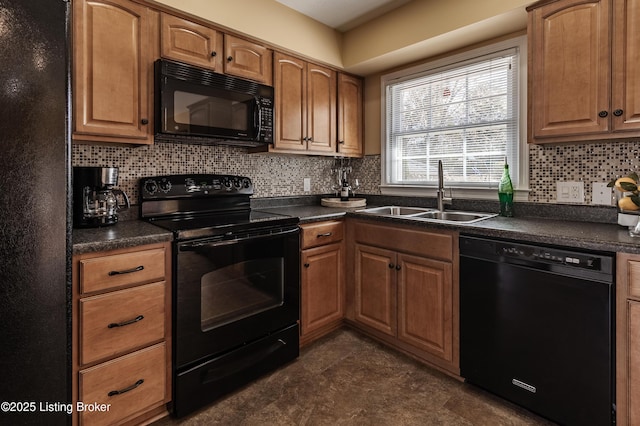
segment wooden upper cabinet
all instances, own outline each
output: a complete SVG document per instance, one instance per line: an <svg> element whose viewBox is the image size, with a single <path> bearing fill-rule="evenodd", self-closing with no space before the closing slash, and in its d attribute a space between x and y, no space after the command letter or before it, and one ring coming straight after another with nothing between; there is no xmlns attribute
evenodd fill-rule
<svg viewBox="0 0 640 426"><path fill-rule="evenodd" d="M609 114L610 54L610 43L609 36L610 14L608 0L600 1L566 0L549 4L533 10L529 16L529 112L530 140L540 138L605 132L609 130L609 118L602 115Z"/></svg>
<svg viewBox="0 0 640 426"><path fill-rule="evenodd" d="M273 150L277 152L331 154L336 154L337 134L337 94L337 74L334 70L304 61L297 58L277 52L274 55L275 68L274 72L275 104L275 128L276 134Z"/></svg>
<svg viewBox="0 0 640 426"><path fill-rule="evenodd" d="M337 147L338 153L347 156L362 156L363 152L363 84L362 79L345 74L339 73L338 78L338 143Z"/></svg>
<svg viewBox="0 0 640 426"><path fill-rule="evenodd" d="M613 56L613 99L612 103L613 125L615 130L630 131L640 131L640 0L614 0Z"/></svg>
<svg viewBox="0 0 640 426"><path fill-rule="evenodd" d="M275 52L275 68L274 72L275 76L274 86L275 92L275 132L274 149L298 152L304 152L307 148L305 137L307 122L306 109L307 95L306 86L307 82L306 63L300 59Z"/></svg>
<svg viewBox="0 0 640 426"><path fill-rule="evenodd" d="M529 39L529 100L528 140L534 143L584 141L640 137L640 0L565 0L555 1L543 0L529 7L528 35Z"/></svg>
<svg viewBox="0 0 640 426"><path fill-rule="evenodd" d="M335 153L337 141L336 90L337 79L336 72L328 68L309 63L307 73L307 139L309 151Z"/></svg>
<svg viewBox="0 0 640 426"><path fill-rule="evenodd" d="M73 124L73 140L116 142L143 144L153 144L153 61L158 51L154 42L158 37L158 14L144 6L127 0L79 0L73 2L73 103L74 107Z"/></svg>
<svg viewBox="0 0 640 426"><path fill-rule="evenodd" d="M224 73L254 80L270 86L273 84L273 51L265 47L231 35L224 34L224 50L225 54L224 65Z"/></svg>
<svg viewBox="0 0 640 426"><path fill-rule="evenodd" d="M161 51L162 57L188 63L221 72L223 67L223 34L213 29L166 13L161 13Z"/></svg>

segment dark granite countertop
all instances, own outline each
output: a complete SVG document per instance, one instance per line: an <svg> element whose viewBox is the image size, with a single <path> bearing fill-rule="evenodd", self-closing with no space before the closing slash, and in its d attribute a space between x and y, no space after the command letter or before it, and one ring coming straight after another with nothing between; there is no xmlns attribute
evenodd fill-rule
<svg viewBox="0 0 640 426"><path fill-rule="evenodd" d="M258 210L299 217L302 224L306 223L350 217L429 228L456 230L463 234L510 239L526 242L557 245L593 250L616 252L640 253L640 238L630 237L627 228L611 223L591 222L588 217L582 220L566 220L558 218L520 217L509 218L496 217L469 224L447 224L392 217L375 216L357 212L360 208L349 209L325 207L318 204L286 205L271 205L265 203L253 207ZM140 220L126 220L111 227L87 229L74 229L73 234L73 254L107 250L172 240L172 233Z"/></svg>
<svg viewBox="0 0 640 426"><path fill-rule="evenodd" d="M363 219L429 228L456 230L463 234L510 239L527 242L556 245L593 250L616 252L640 253L640 238L630 237L627 228L616 224L529 217L520 218L516 217L512 218L496 217L484 220L471 224L454 224L430 222L398 217L386 217L360 213L353 209L327 208L329 207L303 205L260 209L281 214L286 214L299 217L302 223L336 219L346 216Z"/></svg>
<svg viewBox="0 0 640 426"><path fill-rule="evenodd" d="M140 220L122 221L112 226L97 228L74 229L72 234L73 248L73 255L78 254L124 248L147 244L170 241L172 240L172 233L163 229Z"/></svg>

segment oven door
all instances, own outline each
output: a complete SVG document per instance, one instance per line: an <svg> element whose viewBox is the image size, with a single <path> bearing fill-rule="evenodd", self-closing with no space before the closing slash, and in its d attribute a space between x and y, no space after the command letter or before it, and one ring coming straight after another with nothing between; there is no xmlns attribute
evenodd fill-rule
<svg viewBox="0 0 640 426"><path fill-rule="evenodd" d="M297 226L276 229L263 229L256 235L244 236L231 240L200 240L178 243L176 252L174 324L174 352L176 369L180 369L248 343L296 323L299 319L299 231Z"/></svg>

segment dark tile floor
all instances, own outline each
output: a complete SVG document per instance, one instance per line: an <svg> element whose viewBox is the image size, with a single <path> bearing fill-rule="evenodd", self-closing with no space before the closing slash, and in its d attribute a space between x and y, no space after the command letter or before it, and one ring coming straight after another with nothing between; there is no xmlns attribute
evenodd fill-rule
<svg viewBox="0 0 640 426"><path fill-rule="evenodd" d="M303 349L298 360L196 413L183 419L164 418L153 426L190 425L422 425L553 425L531 413L472 386L460 382L381 345L354 331L345 328L337 331Z"/></svg>

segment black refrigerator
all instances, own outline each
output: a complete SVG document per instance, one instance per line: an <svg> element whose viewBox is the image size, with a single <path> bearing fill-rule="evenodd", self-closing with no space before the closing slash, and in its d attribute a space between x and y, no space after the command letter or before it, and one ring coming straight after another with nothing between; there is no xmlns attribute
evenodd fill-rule
<svg viewBox="0 0 640 426"><path fill-rule="evenodd" d="M70 265L71 243L70 201L69 60L68 28L70 3L64 0L0 0L0 405L0 425L45 425L69 424L71 417L66 413L70 399Z"/></svg>

